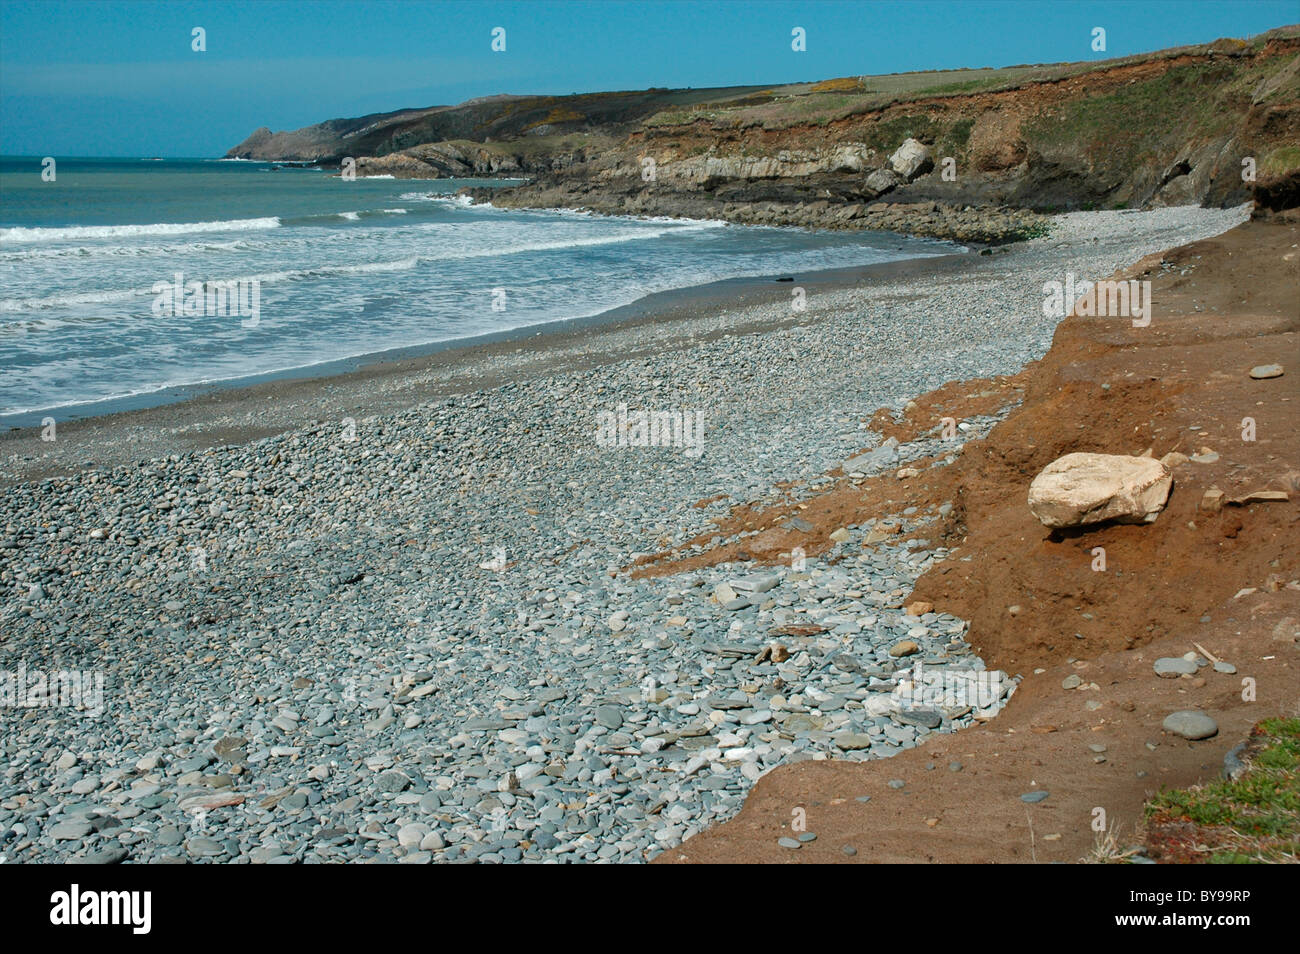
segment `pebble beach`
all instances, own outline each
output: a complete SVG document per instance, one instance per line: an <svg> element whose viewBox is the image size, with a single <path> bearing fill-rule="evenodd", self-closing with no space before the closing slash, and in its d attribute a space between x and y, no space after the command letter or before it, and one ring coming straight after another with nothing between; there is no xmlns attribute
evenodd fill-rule
<svg viewBox="0 0 1300 954"><path fill-rule="evenodd" d="M70 449L61 474L27 479L42 449L34 431L0 442L0 468L9 478L0 515L1 669L102 675L100 705L50 706L40 692L0 711L0 851L9 861L308 863L647 861L739 811L752 784L777 765L807 759L876 760L998 715L1020 674L990 673L964 640L965 620L902 607L913 581L948 552L923 540L932 512L900 512L842 528L828 553L771 567L740 563L634 579L635 558L694 540L733 505L817 493L834 483L961 451L938 432L884 451L864 421L947 382L1015 373L1048 351L1057 319L1043 315L1044 282L1099 279L1150 254L1221 233L1247 219L1248 210L1175 207L1143 212L1085 212L1054 216L1048 236L978 254L927 279L808 286L805 309L793 311L788 284L762 298L656 322L597 328L546 360L547 336L474 360L484 386L464 387L467 365L403 368L400 389L428 399L378 407L337 400L327 379L299 386L293 404L323 409L284 432L203 449L169 449L166 428L120 438L148 452L86 469ZM615 445L595 439L601 416L622 407L698 420L701 447ZM898 691L918 664L945 673L945 685L996 685L976 706L956 694L917 706ZM274 389L211 427L268 429ZM961 440L982 436L997 420L964 420Z"/></svg>

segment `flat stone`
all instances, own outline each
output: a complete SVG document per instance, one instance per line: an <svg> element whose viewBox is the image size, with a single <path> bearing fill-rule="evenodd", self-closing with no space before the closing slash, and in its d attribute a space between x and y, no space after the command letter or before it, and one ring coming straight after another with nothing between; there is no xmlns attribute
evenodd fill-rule
<svg viewBox="0 0 1300 954"><path fill-rule="evenodd" d="M1253 367L1250 369L1249 376L1254 379L1269 379L1282 376L1284 372L1283 367L1279 364L1268 364Z"/></svg>
<svg viewBox="0 0 1300 954"><path fill-rule="evenodd" d="M467 731L495 731L510 727L513 723L489 717L477 717L466 721L463 728Z"/></svg>
<svg viewBox="0 0 1300 954"><path fill-rule="evenodd" d="M70 820L55 824L50 830L50 836L56 840L81 840L93 830L92 824L88 821Z"/></svg>
<svg viewBox="0 0 1300 954"><path fill-rule="evenodd" d="M187 843L187 848L191 854L203 857L215 856L225 853L225 848L215 840L204 837L191 838Z"/></svg>
<svg viewBox="0 0 1300 954"><path fill-rule="evenodd" d="M781 578L775 574L755 574L745 577L730 581L730 585L734 592L745 592L759 594L766 592L777 586Z"/></svg>
<svg viewBox="0 0 1300 954"><path fill-rule="evenodd" d="M896 717L900 723L934 729L939 728L942 723L942 714L936 709L910 709L900 711Z"/></svg>
<svg viewBox="0 0 1300 954"><path fill-rule="evenodd" d="M1036 790L1021 795L1020 797L1023 802L1030 803L1037 803L1042 801L1049 797L1049 792L1045 790Z"/></svg>
<svg viewBox="0 0 1300 954"><path fill-rule="evenodd" d="M920 651L919 645L915 642L911 640L902 640L895 644L888 650L891 657L899 658L915 654Z"/></svg>
<svg viewBox="0 0 1300 954"><path fill-rule="evenodd" d="M95 865L108 865L121 863L128 857L129 853L125 847L113 847L89 853L84 856L70 858L67 863L77 863Z"/></svg>
<svg viewBox="0 0 1300 954"><path fill-rule="evenodd" d="M744 697L730 696L715 696L708 699L708 703L712 708L722 710L735 710L748 708L750 700Z"/></svg>
<svg viewBox="0 0 1300 954"><path fill-rule="evenodd" d="M1076 689L1082 684L1082 680L1080 676L1076 674L1071 674L1064 679L1061 684L1062 688L1066 690L1071 690Z"/></svg>
<svg viewBox="0 0 1300 954"><path fill-rule="evenodd" d="M801 843L795 839L787 837L778 838L778 845L784 848L791 849L797 849L801 848Z"/></svg>
<svg viewBox="0 0 1300 954"><path fill-rule="evenodd" d="M621 710L616 706L608 705L598 706L595 712L595 718L598 723L603 726L610 729L617 729L622 726L624 720Z"/></svg>
<svg viewBox="0 0 1300 954"><path fill-rule="evenodd" d="M1238 671L1234 664L1222 661L1216 661L1213 665L1214 671L1225 674L1234 674Z"/></svg>
<svg viewBox="0 0 1300 954"><path fill-rule="evenodd" d="M177 806L183 811L189 812L200 811L206 811L220 807L239 805L244 802L245 796L241 794L229 793L216 793L218 794L192 796L182 799Z"/></svg>
<svg viewBox="0 0 1300 954"><path fill-rule="evenodd" d="M1167 731L1190 740L1199 740L1212 737L1218 733L1218 726L1214 719L1202 712L1194 710L1181 710L1168 715L1163 722L1163 728Z"/></svg>

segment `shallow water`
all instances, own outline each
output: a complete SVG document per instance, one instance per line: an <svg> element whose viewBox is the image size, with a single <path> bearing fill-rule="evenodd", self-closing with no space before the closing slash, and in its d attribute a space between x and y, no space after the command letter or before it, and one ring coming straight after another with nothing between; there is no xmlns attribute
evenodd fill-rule
<svg viewBox="0 0 1300 954"><path fill-rule="evenodd" d="M268 163L203 160L62 160L54 182L42 181L39 158L6 158L0 169L0 415L138 395L169 388L296 369L352 357L598 314L655 292L734 277L810 271L952 252L953 244L893 235L745 227L710 221L598 217L562 211L519 211L467 205L453 194L472 180L343 179L316 170L274 168ZM189 316L172 301L194 303L194 282L237 282L225 307L213 297Z"/></svg>

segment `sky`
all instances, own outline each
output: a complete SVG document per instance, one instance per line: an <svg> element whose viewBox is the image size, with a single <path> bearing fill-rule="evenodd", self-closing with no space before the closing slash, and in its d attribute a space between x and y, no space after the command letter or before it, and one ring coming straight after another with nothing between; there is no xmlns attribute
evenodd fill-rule
<svg viewBox="0 0 1300 954"><path fill-rule="evenodd" d="M765 85L888 72L1102 59L1232 36L1244 37L1300 20L1297 0L1158 0L1154 2L1043 0L937 0L794 2L778 0L639 2L565 0L506 3L411 0L225 0L221 2L147 2L143 0L0 0L0 155L212 157L222 155L261 125L280 130L400 108L450 104L495 93L554 94L620 89ZM1106 30L1106 52L1092 50L1094 27ZM492 32L505 28L505 51L492 51ZM793 28L806 32L806 50L792 50ZM205 50L193 50L195 28L202 28Z"/></svg>

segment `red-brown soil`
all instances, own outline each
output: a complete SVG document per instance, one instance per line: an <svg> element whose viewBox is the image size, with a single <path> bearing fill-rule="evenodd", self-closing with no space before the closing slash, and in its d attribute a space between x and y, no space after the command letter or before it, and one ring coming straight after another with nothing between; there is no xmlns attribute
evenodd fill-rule
<svg viewBox="0 0 1300 954"><path fill-rule="evenodd" d="M661 573L748 555L771 562L797 544L816 554L836 527L949 501L954 504L943 534L924 534L958 549L919 581L912 596L972 622L969 639L989 664L1026 677L1008 708L992 722L872 763L807 762L780 768L759 781L740 816L662 856L664 862L919 861L965 862L1079 860L1095 845L1094 809L1103 808L1121 843L1135 841L1142 802L1161 786L1185 786L1218 773L1223 755L1262 717L1300 714L1300 497L1300 227L1292 215L1248 223L1224 235L1149 258L1122 276L1151 281L1155 315L1149 327L1135 329L1127 319L1070 317L1060 325L1050 354L1013 379L952 385L922 399L895 426L900 440L933 427L940 417L986 412L996 390L1023 402L982 441L971 441L953 465L930 467L914 478L843 481L802 507L737 508L717 532L764 526L766 533L679 561L664 553L640 572ZM1157 522L1054 533L1042 527L1025 506L1028 484L1045 465L1068 452L1195 454L1207 446L1220 456L1212 463L1176 463L1172 497ZM1151 669L1154 658L1193 651L1197 642L1239 672L1160 680ZM1202 708L1219 721L1218 737L1186 742L1162 732L1163 717L1180 708ZM1233 498L1258 489L1287 490L1290 500L1201 510L1202 497L1213 486ZM777 847L798 806L819 838L797 851ZM1253 381L1249 368L1276 362L1286 369L1282 377ZM1052 792L1044 802L1027 805L1018 797L1038 787ZM814 525L808 533L781 527L794 514ZM1255 441L1243 440L1243 418L1255 421ZM1085 688L1065 691L1060 683L1073 673ZM1093 570L1097 546L1105 549L1105 571ZM890 778L907 781L900 791L885 785Z"/></svg>

